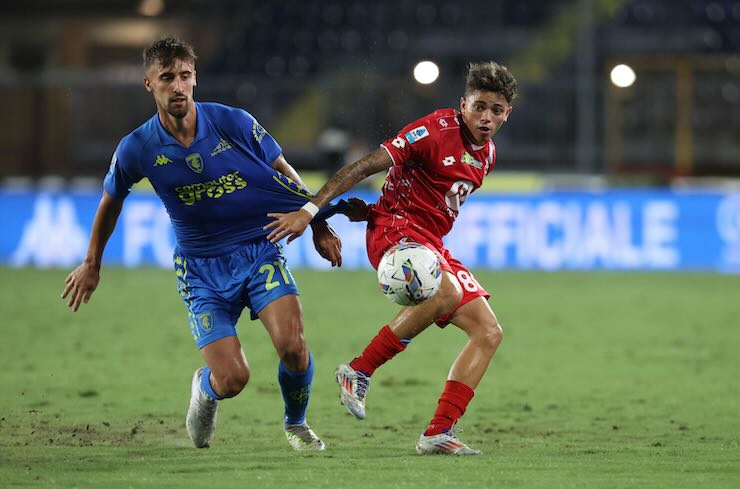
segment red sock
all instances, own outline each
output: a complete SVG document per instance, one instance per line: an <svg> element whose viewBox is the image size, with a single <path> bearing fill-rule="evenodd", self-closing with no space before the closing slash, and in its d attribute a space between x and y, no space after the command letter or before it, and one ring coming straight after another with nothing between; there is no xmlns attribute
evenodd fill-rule
<svg viewBox="0 0 740 489"><path fill-rule="evenodd" d="M385 325L371 341L365 349L360 355L350 362L350 366L355 370L362 372L369 376L371 376L377 368L395 356L406 349L406 343L401 342L400 338L395 335L388 325Z"/></svg>
<svg viewBox="0 0 740 489"><path fill-rule="evenodd" d="M468 386L462 383L452 380L447 380L442 394L440 397L434 416L423 435L430 436L440 434L450 429L459 418L465 413L467 406L474 395L474 391Z"/></svg>

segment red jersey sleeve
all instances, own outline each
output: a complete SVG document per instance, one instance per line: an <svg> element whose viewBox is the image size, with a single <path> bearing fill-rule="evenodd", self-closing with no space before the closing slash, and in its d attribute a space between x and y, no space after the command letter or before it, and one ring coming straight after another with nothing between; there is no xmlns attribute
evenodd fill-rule
<svg viewBox="0 0 740 489"><path fill-rule="evenodd" d="M430 132L434 130L427 116L409 124L402 129L396 136L382 143L381 146L386 149L393 161L394 165L403 165L408 162L413 161L419 164L429 161L434 151L435 143L435 139Z"/></svg>

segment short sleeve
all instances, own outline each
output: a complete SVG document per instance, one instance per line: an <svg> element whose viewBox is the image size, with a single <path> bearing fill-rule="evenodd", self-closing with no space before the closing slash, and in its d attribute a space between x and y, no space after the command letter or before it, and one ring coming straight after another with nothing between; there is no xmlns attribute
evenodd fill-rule
<svg viewBox="0 0 740 489"><path fill-rule="evenodd" d="M252 150L254 154L266 164L271 165L278 157L282 153L282 149L277 142L259 123L252 115L242 109L238 109L237 122L237 129L242 140L246 146Z"/></svg>
<svg viewBox="0 0 740 489"><path fill-rule="evenodd" d="M433 137L431 137L429 122L424 118L416 121L406 126L394 137L380 144L389 154L393 161L394 165L402 165L410 161L421 163L428 160L434 146Z"/></svg>
<svg viewBox="0 0 740 489"><path fill-rule="evenodd" d="M127 144L127 137L119 143L113 155L109 169L104 179L103 185L105 192L116 198L122 199L128 195L133 185L142 179L138 157L134 152L130 150Z"/></svg>

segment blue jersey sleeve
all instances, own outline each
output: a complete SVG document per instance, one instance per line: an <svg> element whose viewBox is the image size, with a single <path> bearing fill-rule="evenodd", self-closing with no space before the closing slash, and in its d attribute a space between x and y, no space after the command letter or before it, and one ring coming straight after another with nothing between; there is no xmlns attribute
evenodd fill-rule
<svg viewBox="0 0 740 489"><path fill-rule="evenodd" d="M124 138L119 144L113 155L108 173L105 177L103 184L104 190L113 197L121 199L126 197L130 192L132 186L145 176L141 173L138 155L132 149L130 144L127 144L129 138Z"/></svg>
<svg viewBox="0 0 740 489"><path fill-rule="evenodd" d="M252 150L263 162L269 166L273 163L282 152L281 148L277 142L259 123L252 115L242 109L238 109L236 116L237 134L244 145Z"/></svg>

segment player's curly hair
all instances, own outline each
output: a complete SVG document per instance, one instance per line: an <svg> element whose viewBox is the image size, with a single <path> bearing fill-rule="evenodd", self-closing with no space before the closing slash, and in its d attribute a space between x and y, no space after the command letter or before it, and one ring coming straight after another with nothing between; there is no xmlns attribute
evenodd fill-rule
<svg viewBox="0 0 740 489"><path fill-rule="evenodd" d="M197 60L193 47L189 44L181 40L170 37L165 37L154 42L143 51L143 60L144 68L147 69L156 63L160 63L163 67L169 67L177 59L193 63Z"/></svg>
<svg viewBox="0 0 740 489"><path fill-rule="evenodd" d="M469 63L467 77L464 95L467 96L474 91L478 90L482 90L501 93L510 105L516 99L517 95L518 84L516 80L506 67L497 63L489 60L488 62Z"/></svg>

